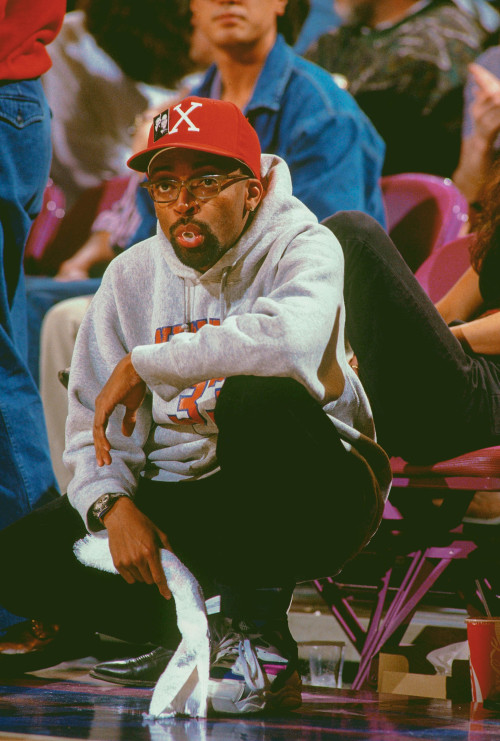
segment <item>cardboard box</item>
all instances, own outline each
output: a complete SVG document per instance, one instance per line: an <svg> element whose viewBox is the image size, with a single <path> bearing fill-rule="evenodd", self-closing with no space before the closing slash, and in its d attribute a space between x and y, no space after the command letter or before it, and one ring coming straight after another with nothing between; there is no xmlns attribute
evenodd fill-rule
<svg viewBox="0 0 500 741"><path fill-rule="evenodd" d="M452 665L452 676L412 673L410 669L410 663L407 657L403 655L382 653L379 657L378 678L378 692L444 699L449 699L459 702L466 702L471 700L469 661L455 660Z"/></svg>

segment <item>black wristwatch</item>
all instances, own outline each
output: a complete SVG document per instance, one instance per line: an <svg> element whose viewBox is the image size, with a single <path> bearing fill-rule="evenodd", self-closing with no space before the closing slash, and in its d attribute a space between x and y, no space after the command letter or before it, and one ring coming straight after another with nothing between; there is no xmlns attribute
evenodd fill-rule
<svg viewBox="0 0 500 741"><path fill-rule="evenodd" d="M107 512L112 508L118 499L126 495L123 493L105 493L98 498L88 510L88 521L89 529L94 533L105 528L101 520Z"/></svg>

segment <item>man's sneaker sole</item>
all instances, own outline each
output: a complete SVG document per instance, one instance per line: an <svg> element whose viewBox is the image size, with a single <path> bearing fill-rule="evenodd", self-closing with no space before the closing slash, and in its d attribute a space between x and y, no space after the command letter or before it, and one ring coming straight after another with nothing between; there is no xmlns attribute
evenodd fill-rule
<svg viewBox="0 0 500 741"><path fill-rule="evenodd" d="M276 711L283 710L293 710L299 708L302 703L301 691L302 683L298 674L295 670L279 690L275 691L270 688L258 690L250 690L244 681L229 679L209 679L208 700L209 708L219 713L236 714L243 714L258 713L268 709Z"/></svg>

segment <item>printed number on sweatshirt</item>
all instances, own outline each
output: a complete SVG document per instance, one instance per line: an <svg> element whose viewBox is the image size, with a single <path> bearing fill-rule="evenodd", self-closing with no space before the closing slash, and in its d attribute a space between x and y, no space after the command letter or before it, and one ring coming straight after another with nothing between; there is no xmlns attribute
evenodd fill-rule
<svg viewBox="0 0 500 741"><path fill-rule="evenodd" d="M178 397L176 412L168 415L172 422L178 424L192 425L197 424L207 425L209 421L214 423L214 414L215 404L225 379L221 377L200 382L185 389ZM155 335L155 343L167 342L174 336L185 331L185 325L178 324L157 328ZM214 318L206 318L193 321L188 324L188 331L194 333L207 324L219 326L221 320Z"/></svg>

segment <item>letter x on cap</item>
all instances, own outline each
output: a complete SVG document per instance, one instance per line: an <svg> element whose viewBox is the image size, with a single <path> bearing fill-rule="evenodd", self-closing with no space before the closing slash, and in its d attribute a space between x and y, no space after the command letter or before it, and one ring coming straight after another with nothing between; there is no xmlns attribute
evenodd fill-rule
<svg viewBox="0 0 500 741"><path fill-rule="evenodd" d="M130 168L140 172L147 172L152 158L161 151L178 148L202 151L235 159L247 166L256 178L260 178L260 158L261 152L259 139L254 129L237 106L231 102L190 96L155 117L149 133L147 148L132 156L127 163Z"/></svg>

